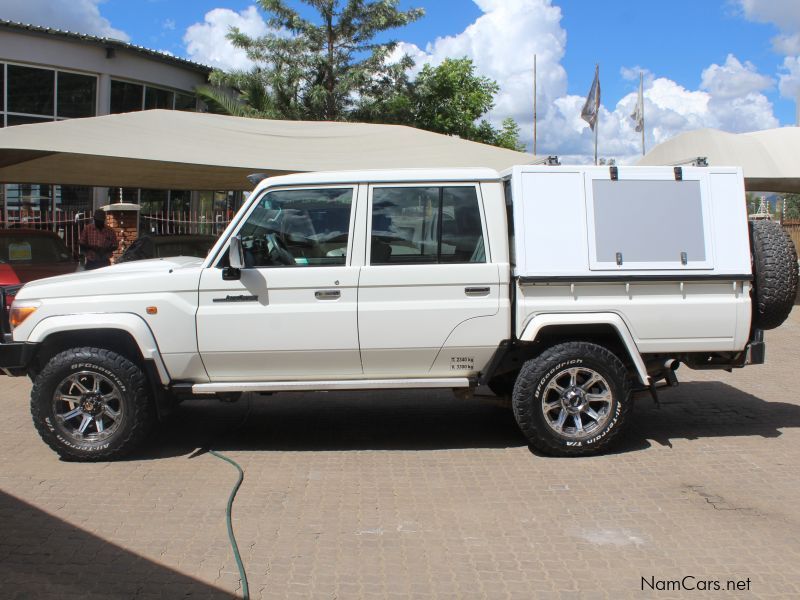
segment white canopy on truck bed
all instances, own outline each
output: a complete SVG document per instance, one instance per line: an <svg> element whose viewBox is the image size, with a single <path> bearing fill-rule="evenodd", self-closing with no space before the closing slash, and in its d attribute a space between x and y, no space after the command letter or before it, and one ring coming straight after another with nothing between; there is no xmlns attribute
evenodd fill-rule
<svg viewBox="0 0 800 600"><path fill-rule="evenodd" d="M742 169L731 167L698 168L694 167L556 167L518 166L510 170L513 199L515 275L528 278L606 278L616 276L659 276L714 277L748 275L751 271Z"/></svg>

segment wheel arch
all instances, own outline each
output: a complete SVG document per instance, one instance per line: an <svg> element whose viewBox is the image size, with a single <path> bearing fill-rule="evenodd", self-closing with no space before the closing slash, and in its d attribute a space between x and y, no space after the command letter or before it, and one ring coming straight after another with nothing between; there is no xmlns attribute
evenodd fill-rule
<svg viewBox="0 0 800 600"><path fill-rule="evenodd" d="M578 313L564 314L538 314L528 321L519 337L520 342L547 342L552 340L567 341L610 341L619 348L620 352L625 354L620 359L629 361L642 384L649 387L650 382L646 366L630 331L623 319L617 313Z"/></svg>
<svg viewBox="0 0 800 600"><path fill-rule="evenodd" d="M159 351L155 338L146 322L136 314L121 313L123 314L100 314L68 315L47 317L38 323L31 332L27 341L39 345L32 364L34 370L41 369L52 356L64 350L74 347L98 347L114 351L151 371L150 375L154 375L163 386L169 384L170 377Z"/></svg>

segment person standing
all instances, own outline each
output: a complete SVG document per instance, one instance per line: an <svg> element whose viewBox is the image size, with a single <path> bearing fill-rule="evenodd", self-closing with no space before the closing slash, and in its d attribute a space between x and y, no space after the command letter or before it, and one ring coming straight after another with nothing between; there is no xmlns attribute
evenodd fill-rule
<svg viewBox="0 0 800 600"><path fill-rule="evenodd" d="M79 240L80 249L86 256L85 270L91 270L109 266L111 256L118 246L118 241L115 233L111 228L106 226L106 213L101 209L94 211L93 221L85 226L81 233Z"/></svg>

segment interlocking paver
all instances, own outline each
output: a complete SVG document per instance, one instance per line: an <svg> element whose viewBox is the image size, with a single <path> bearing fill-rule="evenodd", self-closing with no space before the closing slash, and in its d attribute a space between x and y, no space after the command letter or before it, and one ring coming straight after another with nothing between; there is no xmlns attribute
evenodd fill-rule
<svg viewBox="0 0 800 600"><path fill-rule="evenodd" d="M31 383L21 379L0 378L4 418L0 423L0 598L230 598L242 591L227 539L223 512L235 474L230 466L196 449L210 443L239 462L247 474L234 508L234 523L253 598L682 598L690 592L642 590L642 577L664 583L690 575L700 579L752 581L742 597L790 597L800 591L800 408L795 376L800 366L800 310L795 310L787 324L768 335L768 364L730 373L680 371L681 387L663 392L660 410L646 396L639 398L631 431L610 456L555 460L530 453L507 410L483 399L455 400L443 392L288 394L259 398L245 400L233 405L189 401L141 455L113 464L62 463L37 438L26 407Z"/></svg>

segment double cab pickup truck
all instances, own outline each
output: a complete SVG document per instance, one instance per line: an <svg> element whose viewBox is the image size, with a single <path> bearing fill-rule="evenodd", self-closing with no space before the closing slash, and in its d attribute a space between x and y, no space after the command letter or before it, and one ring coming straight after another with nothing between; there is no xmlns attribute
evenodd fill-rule
<svg viewBox="0 0 800 600"><path fill-rule="evenodd" d="M230 401L243 393L414 388L448 388L466 396L480 384L509 399L519 426L533 448L550 455L584 455L605 451L629 422L635 394L676 383L676 368L730 370L765 361L764 331L779 326L789 314L797 291L798 269L796 250L778 223L747 220L743 174L739 168L518 166L501 173L484 168L357 171L300 174L262 179L205 259L182 257L140 261L28 283L17 294L10 311L10 328L0 345L0 367L7 376L30 376L32 420L43 440L66 460L108 460L135 450L170 409L182 399L213 396Z"/></svg>

